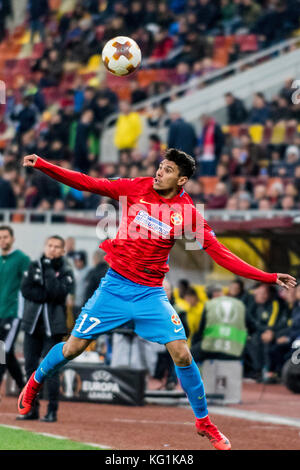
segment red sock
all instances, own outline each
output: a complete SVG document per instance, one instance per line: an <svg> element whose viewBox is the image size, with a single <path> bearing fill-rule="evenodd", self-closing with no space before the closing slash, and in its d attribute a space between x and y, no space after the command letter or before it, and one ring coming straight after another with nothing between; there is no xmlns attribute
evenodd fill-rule
<svg viewBox="0 0 300 470"><path fill-rule="evenodd" d="M201 425L204 425L202 424L206 425L211 424L210 418L208 414L206 417L202 418L196 418L196 422Z"/></svg>

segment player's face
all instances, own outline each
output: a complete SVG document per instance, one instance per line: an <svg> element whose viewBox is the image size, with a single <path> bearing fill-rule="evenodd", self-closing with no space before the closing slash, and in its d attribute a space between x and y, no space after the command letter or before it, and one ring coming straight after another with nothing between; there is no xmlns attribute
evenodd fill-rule
<svg viewBox="0 0 300 470"><path fill-rule="evenodd" d="M50 259L54 259L59 258L63 256L65 251L62 242L58 239L57 239L52 238L48 239L45 245L44 252L45 256Z"/></svg>
<svg viewBox="0 0 300 470"><path fill-rule="evenodd" d="M160 164L155 176L154 180L153 189L160 191L166 191L171 190L186 183L188 178L180 176L178 166L174 162L164 159Z"/></svg>
<svg viewBox="0 0 300 470"><path fill-rule="evenodd" d="M5 252L10 250L12 246L14 241L14 237L11 236L8 230L0 230L0 249Z"/></svg>

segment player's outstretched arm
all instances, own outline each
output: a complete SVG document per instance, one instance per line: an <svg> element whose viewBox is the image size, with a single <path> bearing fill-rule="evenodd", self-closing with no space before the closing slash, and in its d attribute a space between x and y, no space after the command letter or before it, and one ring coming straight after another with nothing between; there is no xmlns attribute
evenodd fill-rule
<svg viewBox="0 0 300 470"><path fill-rule="evenodd" d="M267 273L247 263L231 252L230 250L217 240L216 235L201 214L193 205L192 210L192 216L188 221L187 228L194 234L197 241L211 257L216 263L237 275L262 282L272 284L276 284L287 289L294 287L297 285L296 279L288 274L276 273Z"/></svg>
<svg viewBox="0 0 300 470"><path fill-rule="evenodd" d="M116 181L113 182L104 178L94 178L83 173L63 168L59 166L50 163L38 156L33 154L24 157L23 166L26 167L33 167L43 172L54 179L78 190L99 194L113 198L118 200L120 183Z"/></svg>
<svg viewBox="0 0 300 470"><path fill-rule="evenodd" d="M234 254L217 240L209 246L206 251L217 264L240 276L266 283L277 284L282 287L287 289L295 287L297 284L296 279L292 276L288 274L276 273L267 273L247 263Z"/></svg>

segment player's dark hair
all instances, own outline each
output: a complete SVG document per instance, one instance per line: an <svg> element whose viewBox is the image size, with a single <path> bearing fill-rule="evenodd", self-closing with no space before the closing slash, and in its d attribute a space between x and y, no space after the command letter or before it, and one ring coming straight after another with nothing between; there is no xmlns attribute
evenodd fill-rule
<svg viewBox="0 0 300 470"><path fill-rule="evenodd" d="M49 236L47 239L47 241L51 239L56 239L60 241L61 241L63 249L65 246L65 241L61 236L57 235L52 235L54 236Z"/></svg>
<svg viewBox="0 0 300 470"><path fill-rule="evenodd" d="M10 233L11 237L14 237L14 232L12 228L9 226L4 225L0 226L0 231L8 231Z"/></svg>
<svg viewBox="0 0 300 470"><path fill-rule="evenodd" d="M194 158L183 151L172 148L166 152L165 157L167 160L172 161L178 166L180 176L184 176L188 177L188 179L192 177L196 169L196 166Z"/></svg>

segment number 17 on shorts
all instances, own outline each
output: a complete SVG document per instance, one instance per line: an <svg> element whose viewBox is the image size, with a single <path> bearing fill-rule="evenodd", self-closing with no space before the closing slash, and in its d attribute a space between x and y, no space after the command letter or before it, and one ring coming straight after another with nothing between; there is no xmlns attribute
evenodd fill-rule
<svg viewBox="0 0 300 470"><path fill-rule="evenodd" d="M88 314L83 314L82 317L82 319L79 325L75 330L76 332L84 335L89 333L97 326L102 322L97 318L93 317L89 317L88 319Z"/></svg>

